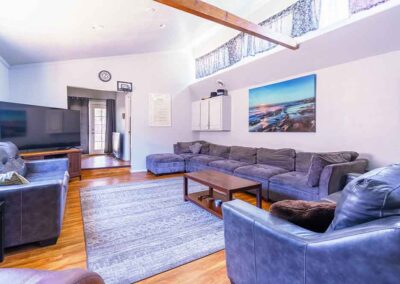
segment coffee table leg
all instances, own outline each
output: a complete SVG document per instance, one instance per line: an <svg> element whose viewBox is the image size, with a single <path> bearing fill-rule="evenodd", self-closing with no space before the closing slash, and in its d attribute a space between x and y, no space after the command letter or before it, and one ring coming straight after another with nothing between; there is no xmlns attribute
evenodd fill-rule
<svg viewBox="0 0 400 284"><path fill-rule="evenodd" d="M183 197L184 201L187 201L187 198L186 198L188 195L188 178L184 176L183 179L184 183L183 190Z"/></svg>
<svg viewBox="0 0 400 284"><path fill-rule="evenodd" d="M228 194L228 201L232 201L233 200L233 196L232 192L229 191Z"/></svg>
<svg viewBox="0 0 400 284"><path fill-rule="evenodd" d="M257 197L256 195L257 201L257 206L258 208L262 208L262 186L260 185L257 189Z"/></svg>
<svg viewBox="0 0 400 284"><path fill-rule="evenodd" d="M209 187L209 196L212 197L213 197L213 188L211 187Z"/></svg>

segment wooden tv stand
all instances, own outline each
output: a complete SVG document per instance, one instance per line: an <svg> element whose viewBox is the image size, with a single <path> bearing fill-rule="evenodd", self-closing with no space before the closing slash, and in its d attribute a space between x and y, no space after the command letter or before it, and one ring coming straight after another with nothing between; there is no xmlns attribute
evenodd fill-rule
<svg viewBox="0 0 400 284"><path fill-rule="evenodd" d="M65 150L52 150L46 151L30 152L20 153L21 157L26 160L41 160L55 158L68 158L69 163L69 167L68 171L71 178L79 177L81 179L81 149L67 149Z"/></svg>

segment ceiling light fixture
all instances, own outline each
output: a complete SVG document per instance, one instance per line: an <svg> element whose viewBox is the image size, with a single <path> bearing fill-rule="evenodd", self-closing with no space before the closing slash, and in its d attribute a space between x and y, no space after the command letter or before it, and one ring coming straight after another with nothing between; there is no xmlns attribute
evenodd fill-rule
<svg viewBox="0 0 400 284"><path fill-rule="evenodd" d="M167 25L165 24L161 24L159 27L162 29L166 28Z"/></svg>
<svg viewBox="0 0 400 284"><path fill-rule="evenodd" d="M91 29L96 31L104 29L104 25L94 25L91 27L93 28Z"/></svg>

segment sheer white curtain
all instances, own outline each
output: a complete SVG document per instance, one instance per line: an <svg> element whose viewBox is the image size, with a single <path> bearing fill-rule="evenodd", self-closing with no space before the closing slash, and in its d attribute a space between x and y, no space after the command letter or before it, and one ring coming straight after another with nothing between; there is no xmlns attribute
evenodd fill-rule
<svg viewBox="0 0 400 284"><path fill-rule="evenodd" d="M320 0L320 14L319 29L324 28L349 18L350 14L349 4L349 0Z"/></svg>

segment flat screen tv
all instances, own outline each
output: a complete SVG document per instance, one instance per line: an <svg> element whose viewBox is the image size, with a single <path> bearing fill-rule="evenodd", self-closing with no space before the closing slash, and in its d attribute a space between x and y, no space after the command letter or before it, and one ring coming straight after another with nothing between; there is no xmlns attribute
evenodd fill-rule
<svg viewBox="0 0 400 284"><path fill-rule="evenodd" d="M0 102L0 142L10 141L17 145L20 150L55 149L62 149L80 146L80 112L71 110L60 109L29 105L12 103Z"/></svg>

